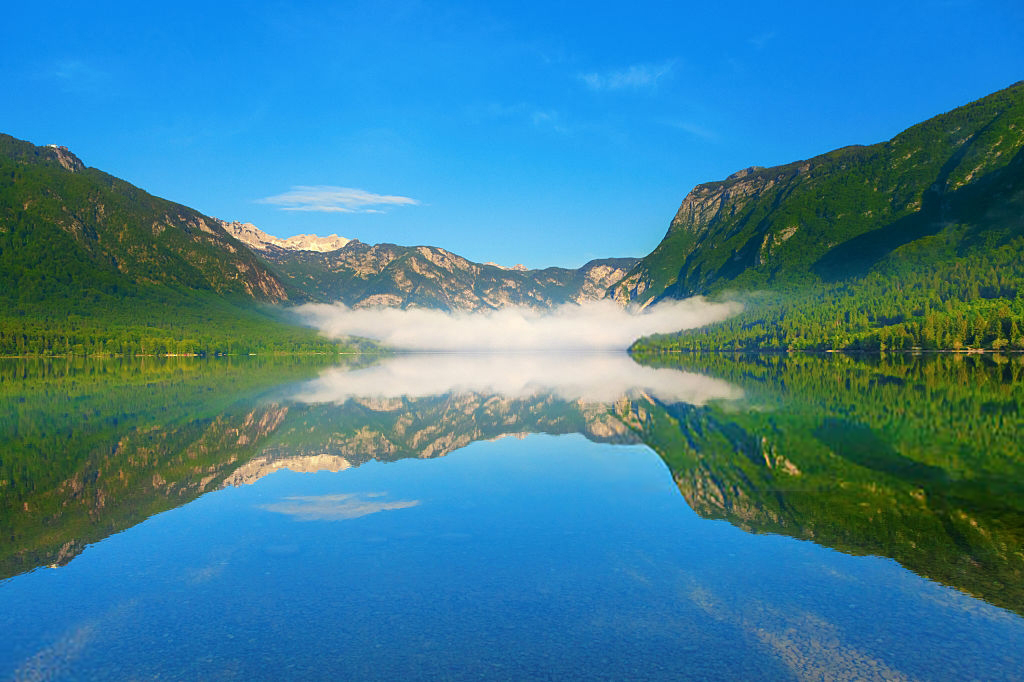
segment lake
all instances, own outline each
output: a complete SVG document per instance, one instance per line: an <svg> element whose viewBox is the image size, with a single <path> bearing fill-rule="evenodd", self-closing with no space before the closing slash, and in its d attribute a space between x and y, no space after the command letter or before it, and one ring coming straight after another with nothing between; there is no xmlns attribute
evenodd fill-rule
<svg viewBox="0 0 1024 682"><path fill-rule="evenodd" d="M1017 356L680 355L639 364L625 354L417 354L343 359L307 357L0 360L0 679L730 679L1022 679L1024 655L1024 358Z"/></svg>

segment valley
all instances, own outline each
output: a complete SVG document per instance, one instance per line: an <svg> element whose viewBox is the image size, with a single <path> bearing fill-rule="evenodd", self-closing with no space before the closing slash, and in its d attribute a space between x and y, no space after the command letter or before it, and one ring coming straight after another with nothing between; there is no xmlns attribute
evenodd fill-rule
<svg viewBox="0 0 1024 682"><path fill-rule="evenodd" d="M637 340L637 353L689 350L1024 350L1024 162L1024 84L1020 83L910 128L887 142L839 149L811 159L772 168L747 168L720 182L700 184L685 197L661 243L648 256L596 259L576 268L529 269L474 262L434 245L367 244L346 235L274 237L252 224L220 220L157 197L85 164L68 149L0 138L0 354L210 354L252 352L316 352L370 349L372 341L351 339L336 343L298 326L283 311L301 303L339 303L351 308L433 309L450 312L484 312L517 305L541 310L608 299L641 310L662 301L698 296L743 303L744 312L728 320L697 329Z"/></svg>

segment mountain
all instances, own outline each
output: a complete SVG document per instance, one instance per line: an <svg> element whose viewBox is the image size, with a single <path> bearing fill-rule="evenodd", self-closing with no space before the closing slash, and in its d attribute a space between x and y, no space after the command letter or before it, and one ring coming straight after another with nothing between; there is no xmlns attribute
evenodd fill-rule
<svg viewBox="0 0 1024 682"><path fill-rule="evenodd" d="M0 354L117 352L122 353L213 352L328 347L312 331L286 325L262 305L287 301L289 292L275 274L216 220L187 207L157 197L85 164L65 147L39 146L0 134Z"/></svg>
<svg viewBox="0 0 1024 682"><path fill-rule="evenodd" d="M3 237L3 275L6 284L16 285L20 298L31 299L56 293L58 281L67 278L54 258L67 261L78 271L75 286L106 292L116 282L125 286L156 285L175 286L271 302L283 301L288 297L276 277L222 228L220 222L184 206L151 195L102 171L88 167L66 148L51 145L40 147L0 134L0 233ZM45 249L50 258L35 258Z"/></svg>
<svg viewBox="0 0 1024 682"><path fill-rule="evenodd" d="M451 310L492 309L513 303L541 307L598 299L636 263L635 258L595 260L578 269L554 268L531 270L476 263L434 246L367 245L341 236L300 235L281 240L249 224L216 220L184 205L156 197L118 178L88 166L64 146L39 146L0 134L0 355L90 353L147 354L338 349L309 330L286 324L275 304L313 301L342 302L350 306L424 307Z"/></svg>
<svg viewBox="0 0 1024 682"><path fill-rule="evenodd" d="M614 258L594 260L577 269L556 268L529 270L521 266L509 268L490 263L479 264L435 246L370 245L332 235L326 239L306 234L284 240L266 234L251 224L221 223L226 229L253 249L298 297L317 302L340 302L355 308L380 306L406 308L414 307L447 310L488 310L510 305L541 307L598 300L638 262L632 258Z"/></svg>
<svg viewBox="0 0 1024 682"><path fill-rule="evenodd" d="M287 250L303 250L323 252L328 252L342 248L351 240L334 234L324 237L313 235L302 234L283 239L275 237L266 233L249 223L219 221L222 227L230 234L250 247L258 251L263 251L272 246Z"/></svg>
<svg viewBox="0 0 1024 682"><path fill-rule="evenodd" d="M616 300L647 305L662 298L745 293L753 313L725 325L711 343L715 347L870 348L1008 346L1020 340L1024 308L1017 302L1024 280L1024 266L1018 256L1024 246L1024 81L908 129L885 143L847 147L807 160L771 168L747 168L721 181L699 185L685 197L662 242L612 289ZM692 334L678 344L685 348L697 342Z"/></svg>

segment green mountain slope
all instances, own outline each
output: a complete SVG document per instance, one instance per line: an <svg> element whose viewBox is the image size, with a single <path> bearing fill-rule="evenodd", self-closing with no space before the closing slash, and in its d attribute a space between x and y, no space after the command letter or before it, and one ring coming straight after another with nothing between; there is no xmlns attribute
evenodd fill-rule
<svg viewBox="0 0 1024 682"><path fill-rule="evenodd" d="M849 147L787 166L746 169L721 182L699 185L685 198L662 243L612 290L616 299L647 304L661 298L748 292L749 312L701 337L696 334L656 342L662 347L820 348L1001 347L1020 343L1024 307L1019 300L1024 264L1017 256L1024 245L1024 82L913 127L889 141L866 147Z"/></svg>
<svg viewBox="0 0 1024 682"><path fill-rule="evenodd" d="M259 259L224 230L220 223L191 209L154 196L98 170L87 167L65 148L37 146L0 134L0 354L84 352L212 352L247 349L292 349L302 344L325 345L309 331L285 326L268 310L255 304L280 302L288 298L284 287Z"/></svg>

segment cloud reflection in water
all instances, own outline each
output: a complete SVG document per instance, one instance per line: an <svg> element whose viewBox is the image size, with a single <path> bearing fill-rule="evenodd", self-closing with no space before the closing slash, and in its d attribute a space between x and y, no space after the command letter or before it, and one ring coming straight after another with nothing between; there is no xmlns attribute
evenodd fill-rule
<svg viewBox="0 0 1024 682"><path fill-rule="evenodd" d="M454 393L488 393L510 398L524 398L544 394L552 394L564 400L609 403L626 396L646 395L666 403L685 403L702 405L712 400L735 400L743 397L742 390L722 380L674 369L645 367L636 363L625 353L484 354L409 354L388 358L380 364L357 370L334 368L323 372L320 377L301 386L291 399L307 403L342 403L353 398L415 398Z"/></svg>
<svg viewBox="0 0 1024 682"><path fill-rule="evenodd" d="M284 498L281 502L260 506L265 510L289 515L300 521L309 521L322 520L331 521L352 519L383 511L408 508L419 505L420 500L403 500L387 501L380 499L386 493L345 493L340 494L313 496L293 496Z"/></svg>

